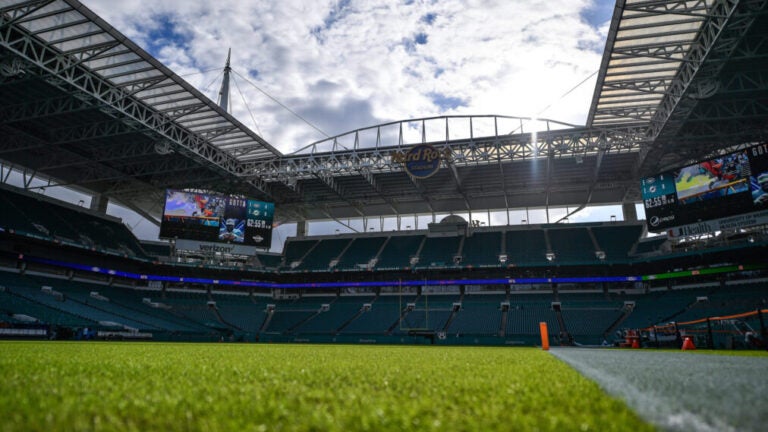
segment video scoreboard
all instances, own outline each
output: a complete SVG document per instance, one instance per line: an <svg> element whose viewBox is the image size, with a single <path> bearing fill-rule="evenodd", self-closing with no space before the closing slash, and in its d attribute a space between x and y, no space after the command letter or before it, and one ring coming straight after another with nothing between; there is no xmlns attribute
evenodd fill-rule
<svg viewBox="0 0 768 432"><path fill-rule="evenodd" d="M762 144L742 150L644 178L640 186L649 230L658 232L688 225L762 211L768 209L768 144ZM715 224L713 229L717 230L719 225Z"/></svg>
<svg viewBox="0 0 768 432"><path fill-rule="evenodd" d="M164 210L160 228L160 237L239 244L267 248L271 247L272 229L275 204L241 197L211 193L174 190L166 190Z"/></svg>

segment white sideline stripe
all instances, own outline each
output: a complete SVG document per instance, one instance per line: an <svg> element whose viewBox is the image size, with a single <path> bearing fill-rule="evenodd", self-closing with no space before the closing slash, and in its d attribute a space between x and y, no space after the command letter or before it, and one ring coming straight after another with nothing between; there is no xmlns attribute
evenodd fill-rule
<svg viewBox="0 0 768 432"><path fill-rule="evenodd" d="M642 391L632 384L624 377L592 366L584 361L568 355L569 349L552 349L551 353L587 377L594 381L604 390L610 394L621 399L637 412L636 413L649 422L668 431L677 431L686 432L690 431L711 432L736 432L735 428L717 419L710 421L697 414L684 409L675 398L659 393L650 393Z"/></svg>

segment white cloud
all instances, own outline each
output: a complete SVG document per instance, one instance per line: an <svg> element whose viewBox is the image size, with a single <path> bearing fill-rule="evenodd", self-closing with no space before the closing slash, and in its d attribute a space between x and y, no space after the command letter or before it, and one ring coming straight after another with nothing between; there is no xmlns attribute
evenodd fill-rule
<svg viewBox="0 0 768 432"><path fill-rule="evenodd" d="M177 0L137 1L84 0L84 4L215 100L227 47L232 47L232 67L239 75L234 76L255 117L255 125L234 86L232 96L233 114L283 152L289 152L325 137L247 83L245 78L330 135L389 121L447 114L535 115L551 104L540 116L577 124L585 121L595 82L593 78L564 98L560 97L599 68L607 26L606 22L588 23L583 14L587 9L603 9L605 20L610 18L611 4L581 0L526 1L522 0L490 1L466 0L393 2L389 0L355 1L316 1L286 0L281 2ZM199 73L216 67L219 71Z"/></svg>

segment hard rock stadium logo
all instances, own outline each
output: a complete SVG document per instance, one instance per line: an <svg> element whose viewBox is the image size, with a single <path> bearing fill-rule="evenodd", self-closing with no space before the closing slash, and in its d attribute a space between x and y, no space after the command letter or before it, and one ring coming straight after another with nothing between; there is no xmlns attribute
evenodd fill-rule
<svg viewBox="0 0 768 432"><path fill-rule="evenodd" d="M395 151L391 153L391 159L393 163L398 163L402 164L406 172L411 176L418 179L428 178L436 173L440 167L441 160L449 161L451 157L450 149L446 148L442 151L429 144L421 144L413 147L407 151Z"/></svg>

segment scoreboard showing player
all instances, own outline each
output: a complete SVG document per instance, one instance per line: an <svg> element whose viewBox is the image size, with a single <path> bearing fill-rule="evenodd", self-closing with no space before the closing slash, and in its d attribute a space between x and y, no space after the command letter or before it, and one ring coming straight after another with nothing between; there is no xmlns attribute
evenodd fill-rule
<svg viewBox="0 0 768 432"><path fill-rule="evenodd" d="M211 193L192 192L175 190L167 190L163 215L160 228L160 237L237 244L267 248L271 247L272 229L274 213L274 204L240 197Z"/></svg>
<svg viewBox="0 0 768 432"><path fill-rule="evenodd" d="M745 214L750 214L768 209L768 144L759 145L646 178L641 180L641 192L649 231L660 231ZM724 226L716 224L702 227L702 231L722 229ZM752 218L748 222L761 223L762 213L756 218ZM695 233L695 227L687 230L680 230L680 234Z"/></svg>

